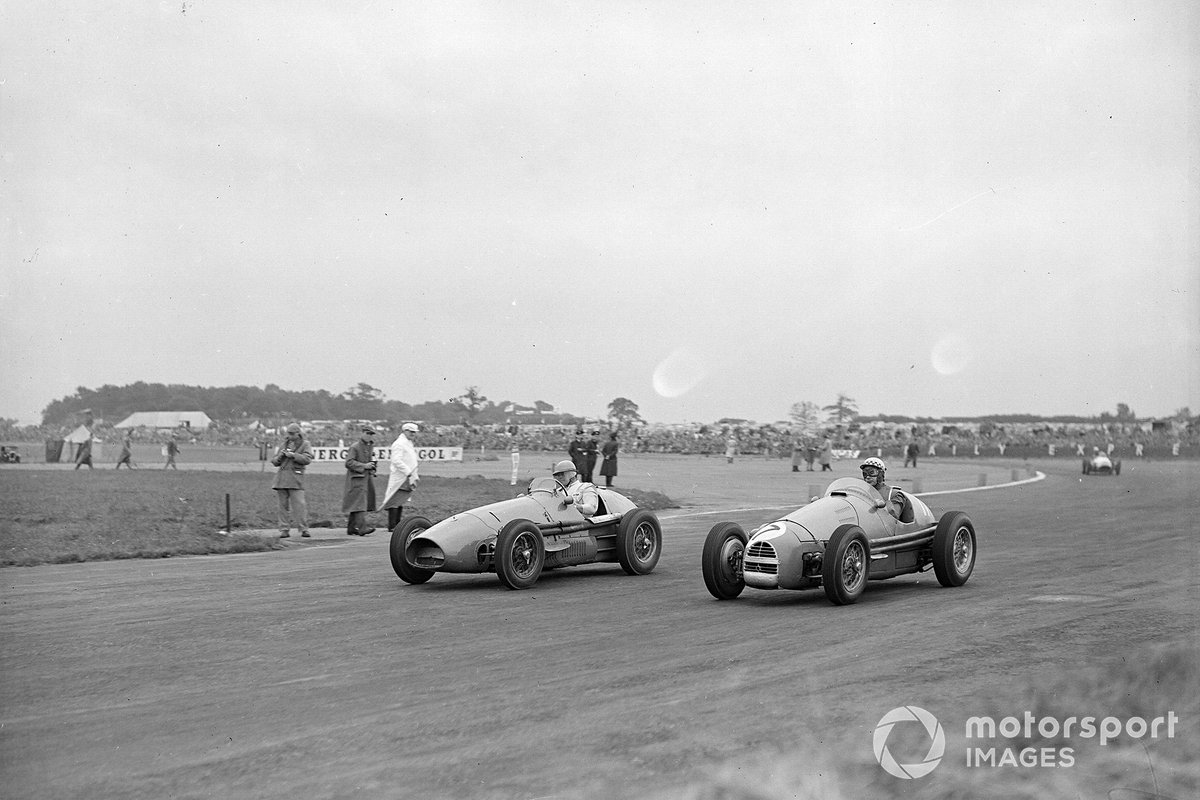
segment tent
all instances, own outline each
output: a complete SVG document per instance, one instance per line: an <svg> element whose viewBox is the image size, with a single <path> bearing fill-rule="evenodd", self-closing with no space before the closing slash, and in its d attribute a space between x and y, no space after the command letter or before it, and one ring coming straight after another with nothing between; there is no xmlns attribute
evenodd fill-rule
<svg viewBox="0 0 1200 800"><path fill-rule="evenodd" d="M70 447L69 460L73 461L78 450L79 445L92 438L92 457L94 461L99 460L101 453L101 444L99 439L94 437L92 433L86 426L81 424L75 430L63 437L63 441Z"/></svg>
<svg viewBox="0 0 1200 800"><path fill-rule="evenodd" d="M182 427L195 431L206 430L212 423L211 419L204 411L152 411L150 412L135 412L114 426L119 429L143 427L157 429L174 429Z"/></svg>

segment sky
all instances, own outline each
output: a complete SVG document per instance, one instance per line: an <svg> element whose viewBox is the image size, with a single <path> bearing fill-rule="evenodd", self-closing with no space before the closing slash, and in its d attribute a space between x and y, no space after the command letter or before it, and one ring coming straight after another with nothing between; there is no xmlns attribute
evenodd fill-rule
<svg viewBox="0 0 1200 800"><path fill-rule="evenodd" d="M1141 417L1200 410L1200 46L1200 7L1190 2L601 2L118 2L47 2L0 5L0 416L36 424L47 404L81 388L142 382L344 390L363 381L408 404L451 398L473 385L493 401L548 402L568 413L603 416L614 397L631 398L649 422L781 421L800 400L827 406L843 393L865 414L960 416L1012 413L1096 415L1124 402Z"/></svg>

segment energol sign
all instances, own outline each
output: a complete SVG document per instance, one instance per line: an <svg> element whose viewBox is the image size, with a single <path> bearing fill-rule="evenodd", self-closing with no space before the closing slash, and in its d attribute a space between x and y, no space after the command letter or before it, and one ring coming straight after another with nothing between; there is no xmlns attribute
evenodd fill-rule
<svg viewBox="0 0 1200 800"><path fill-rule="evenodd" d="M415 447L418 461L463 461L463 447ZM314 456L314 462L337 462L344 461L348 456L349 446L333 447L315 447L313 448ZM391 447L375 447L373 451L373 460L378 461L389 461L391 457Z"/></svg>

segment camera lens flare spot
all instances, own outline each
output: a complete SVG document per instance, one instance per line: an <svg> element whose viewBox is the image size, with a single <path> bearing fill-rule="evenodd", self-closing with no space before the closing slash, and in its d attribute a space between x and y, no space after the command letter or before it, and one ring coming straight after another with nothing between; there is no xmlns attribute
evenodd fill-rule
<svg viewBox="0 0 1200 800"><path fill-rule="evenodd" d="M962 372L973 360L974 354L969 342L962 336L958 334L950 334L939 340L932 349L930 358L932 366L939 374L948 376Z"/></svg>
<svg viewBox="0 0 1200 800"><path fill-rule="evenodd" d="M652 379L652 385L657 394L665 398L675 398L687 393L702 381L707 376L707 368L698 353L687 347L681 347L672 352L655 368Z"/></svg>

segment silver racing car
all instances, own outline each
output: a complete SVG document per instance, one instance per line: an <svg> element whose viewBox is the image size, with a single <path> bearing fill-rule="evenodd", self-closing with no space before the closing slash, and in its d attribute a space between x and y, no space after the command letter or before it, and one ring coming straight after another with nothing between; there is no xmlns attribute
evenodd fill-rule
<svg viewBox="0 0 1200 800"><path fill-rule="evenodd" d="M531 589L543 570L599 562L617 562L628 575L648 574L655 568L662 551L662 529L655 514L609 488L597 487L599 506L596 514L586 518L576 509L564 486L552 477L535 478L523 495L456 514L436 524L419 515L405 520L391 535L390 556L394 571L405 583L418 584L428 581L435 572L476 573L494 572L509 589Z"/></svg>
<svg viewBox="0 0 1200 800"><path fill-rule="evenodd" d="M746 533L736 522L720 522L711 529L703 546L702 565L706 587L715 598L723 600L738 597L746 586L761 589L805 589L822 587L830 601L838 605L854 603L862 595L868 580L879 580L933 569L940 584L947 587L962 586L972 574L976 558L976 536L973 524L965 512L951 511L938 518L920 498L893 488L909 501L901 520L887 511L888 503L876 488L859 478L845 477L834 480L821 497L787 515Z"/></svg>

